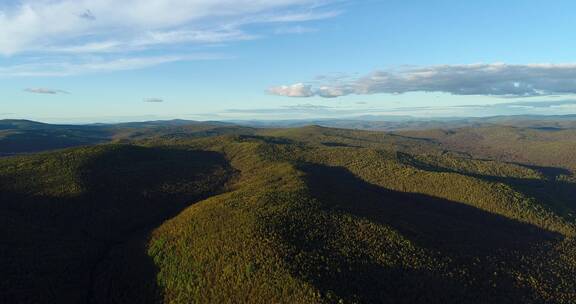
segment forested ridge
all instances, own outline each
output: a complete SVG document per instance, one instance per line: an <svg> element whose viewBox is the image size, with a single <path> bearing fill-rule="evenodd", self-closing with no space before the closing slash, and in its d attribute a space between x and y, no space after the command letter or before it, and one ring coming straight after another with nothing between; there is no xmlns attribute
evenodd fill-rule
<svg viewBox="0 0 576 304"><path fill-rule="evenodd" d="M311 303L576 303L575 182L570 159L545 160L532 154L547 151L543 143L544 131L528 131L519 139L516 130L489 130L423 131L388 133L325 128L315 126L293 129L235 129L229 126L204 129L195 125L193 134L179 126L179 132L155 131L122 140L120 144L104 144L0 159L0 233L5 241L0 256L1 276L0 301L16 303L58 302L65 303ZM538 142L530 149L495 146L489 151L478 146L495 142L499 136ZM571 134L557 135L568 140L553 140L555 150L569 149ZM482 135L483 141L465 142L451 137L469 137ZM516 157L496 153L516 153Z"/></svg>

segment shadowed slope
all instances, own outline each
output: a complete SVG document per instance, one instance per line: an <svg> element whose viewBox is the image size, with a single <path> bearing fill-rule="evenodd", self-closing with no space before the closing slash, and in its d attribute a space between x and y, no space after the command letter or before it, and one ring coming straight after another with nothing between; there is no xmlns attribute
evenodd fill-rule
<svg viewBox="0 0 576 304"><path fill-rule="evenodd" d="M27 157L5 159L0 162L0 217L1 235L4 243L0 258L3 270L0 297L3 302L20 303L50 302L67 303L79 303L140 302L153 301L156 296L155 268L146 255L144 246L149 231L177 213L192 202L213 193L221 188L231 173L224 160L219 154L211 152L178 150L129 146L102 146Z"/></svg>
<svg viewBox="0 0 576 304"><path fill-rule="evenodd" d="M507 184L515 190L535 199L540 203L564 218L570 222L575 222L576 216L576 183L572 180L573 176L569 170L562 168L533 166L502 163L486 160L479 160L463 159L446 156L437 157L429 156L417 156L403 155L402 162L423 170L439 172L456 173L492 182ZM504 170L512 168L516 170Z"/></svg>
<svg viewBox="0 0 576 304"><path fill-rule="evenodd" d="M367 218L392 227L411 239L429 248L464 255L485 254L502 250L528 249L533 243L541 241L551 241L562 237L558 233L550 232L528 224L522 223L463 204L425 195L392 191L368 183L356 177L344 168L332 167L308 164L301 167L307 174L307 180L313 196L326 203L331 208Z"/></svg>
<svg viewBox="0 0 576 304"><path fill-rule="evenodd" d="M329 302L339 300L364 303L520 303L545 301L539 293L518 280L514 273L522 273L525 266L539 268L541 280L545 280L550 265L530 265L532 247L549 248L562 237L558 234L458 203L423 195L402 193L381 188L367 183L342 168L306 164L299 167L306 173L307 185L318 204L295 206L293 213L279 216L274 227L280 234L286 245L278 247L288 248L285 257L292 273L316 286Z"/></svg>

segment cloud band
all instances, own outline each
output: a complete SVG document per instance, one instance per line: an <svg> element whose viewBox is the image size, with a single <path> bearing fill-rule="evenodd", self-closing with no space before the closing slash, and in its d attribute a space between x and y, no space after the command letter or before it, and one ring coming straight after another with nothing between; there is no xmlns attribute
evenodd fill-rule
<svg viewBox="0 0 576 304"><path fill-rule="evenodd" d="M47 94L51 95L62 94L69 94L69 92L63 90L44 88L27 88L23 90L26 92L36 94Z"/></svg>
<svg viewBox="0 0 576 304"><path fill-rule="evenodd" d="M413 68L407 68L395 71L377 71L363 77L346 80L338 79L319 84L309 83L300 83L269 88L268 92L276 95L292 97L311 97L316 96L332 98L354 94L363 95L386 93L391 94L398 94L410 92L439 92L457 95L475 95L521 97L542 96L564 94L576 94L576 64L536 64L516 65L498 63L492 64L447 65Z"/></svg>

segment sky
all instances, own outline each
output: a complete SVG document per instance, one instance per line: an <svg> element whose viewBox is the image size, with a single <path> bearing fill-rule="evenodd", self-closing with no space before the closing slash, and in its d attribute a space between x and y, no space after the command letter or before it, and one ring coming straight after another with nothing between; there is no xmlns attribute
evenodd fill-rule
<svg viewBox="0 0 576 304"><path fill-rule="evenodd" d="M576 1L565 0L185 0L0 0L0 118L21 118L52 122L82 123L172 119L202 120L344 118L368 115L430 117L514 115L521 114L576 114L576 17Z"/></svg>

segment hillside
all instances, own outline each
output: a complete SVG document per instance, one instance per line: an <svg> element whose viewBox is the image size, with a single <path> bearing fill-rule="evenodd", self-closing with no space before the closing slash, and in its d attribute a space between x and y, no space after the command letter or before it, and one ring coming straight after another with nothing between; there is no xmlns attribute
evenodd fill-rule
<svg viewBox="0 0 576 304"><path fill-rule="evenodd" d="M154 280L138 281L153 268L144 253L144 244L150 230L176 214L190 203L220 191L233 172L221 155L212 152L110 145L84 148L31 156L5 158L0 163L0 233L4 248L0 253L2 276L0 288L0 301L6 303L97 303L99 299L112 291L110 286L115 286L115 292L126 292L130 298L151 296L155 293L142 294ZM119 262L124 267L135 267L124 272L116 271Z"/></svg>
<svg viewBox="0 0 576 304"><path fill-rule="evenodd" d="M254 131L250 128L237 127L230 124L218 122L200 122L181 120L139 122L129 123L81 125L54 125L25 120L0 120L0 156L6 156L38 152L81 146L105 143L127 142L145 138L160 137L168 135L173 136L200 137L227 134L248 134Z"/></svg>
<svg viewBox="0 0 576 304"><path fill-rule="evenodd" d="M556 167L568 169L574 172L576 168L576 156L573 152L576 147L576 130L550 127L527 128L518 126L490 126L492 127L445 129L400 132L396 134L432 141L448 150L466 153L476 158L487 158L510 162L516 162L546 167Z"/></svg>
<svg viewBox="0 0 576 304"><path fill-rule="evenodd" d="M497 158L490 159L450 145L440 131L392 134L314 127L261 130L227 128L226 134L208 132L202 136L153 130L130 145L104 145L0 159L0 232L7 245L0 255L1 276L0 301L14 303L54 302L63 303L131 303L135 302L200 303L575 303L576 278L575 207L571 195L576 187L569 167L544 168L533 154L522 154L526 163ZM539 142L537 135L524 140Z"/></svg>
<svg viewBox="0 0 576 304"><path fill-rule="evenodd" d="M280 120L258 121L233 121L239 125L252 126L262 128L294 128L312 125L335 128L380 131L395 131L418 130L444 129L490 127L499 126L508 127L512 126L517 127L533 129L548 130L576 129L576 115L518 115L478 117L432 117L428 118L397 115L364 115L355 117L341 118Z"/></svg>

